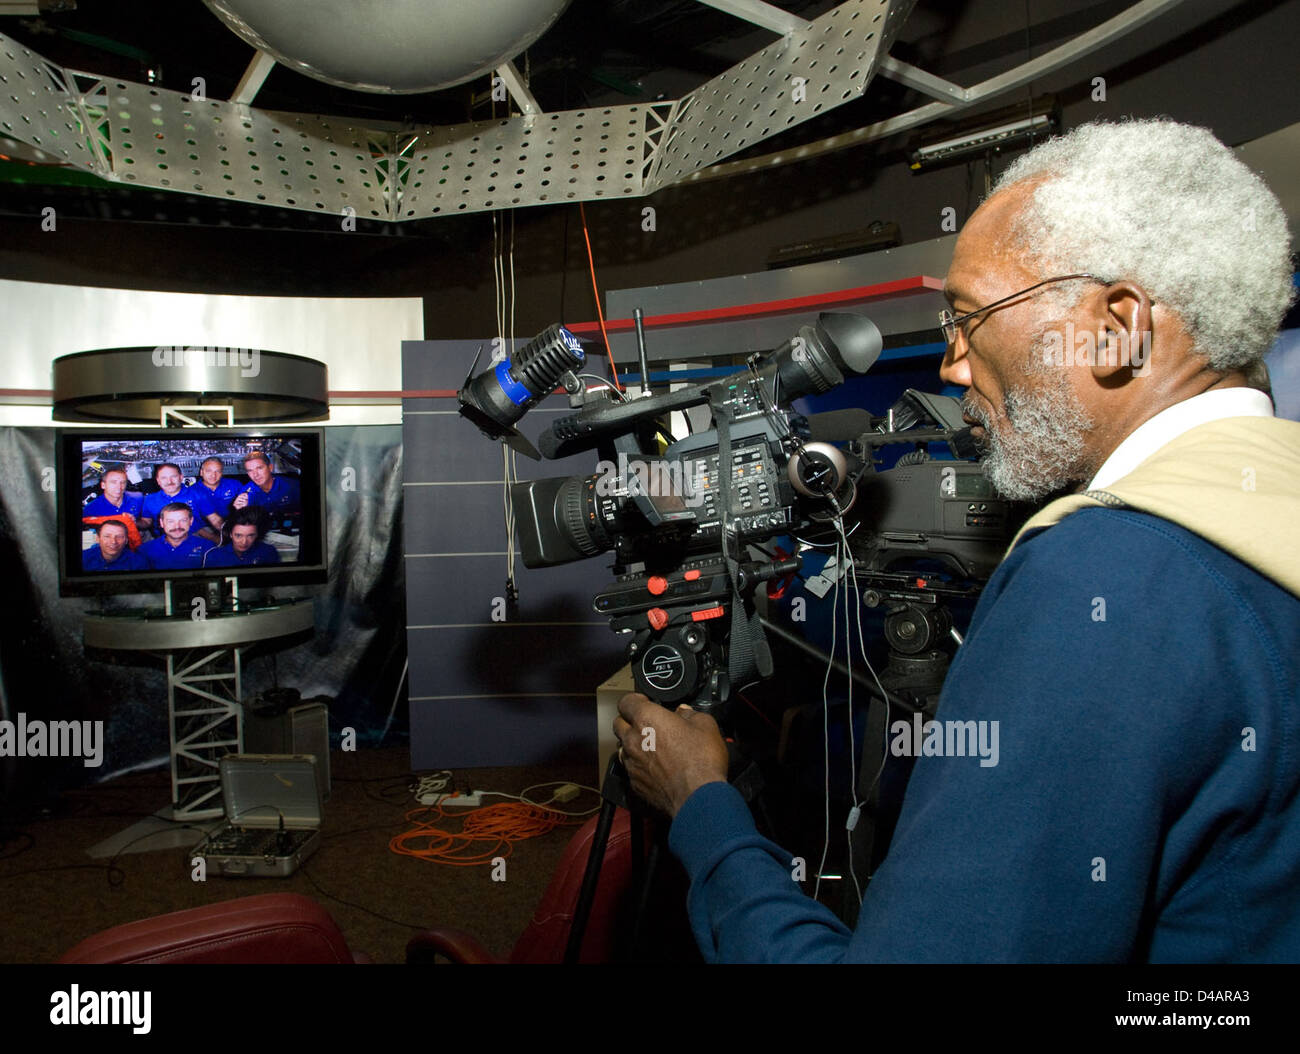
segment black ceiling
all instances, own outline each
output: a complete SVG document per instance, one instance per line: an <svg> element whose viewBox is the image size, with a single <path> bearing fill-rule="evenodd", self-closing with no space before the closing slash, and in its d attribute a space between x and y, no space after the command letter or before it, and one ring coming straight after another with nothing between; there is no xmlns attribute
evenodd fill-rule
<svg viewBox="0 0 1300 1054"><path fill-rule="evenodd" d="M677 97L770 42L774 36L694 0L574 0L558 22L529 49L526 60L535 97L547 110ZM150 80L172 90L189 91L192 77L204 76L211 98L229 97L254 52L198 0L77 0L75 9L36 16L1 19L0 30L63 66L140 82ZM259 93L254 105L263 108L425 124L449 124L483 116L473 105L474 96L485 94L487 78L439 92L389 97L334 87L277 66ZM835 6L837 0L787 0L779 6L809 20Z"/></svg>
<svg viewBox="0 0 1300 1054"><path fill-rule="evenodd" d="M516 63L529 73L531 91L544 111L677 98L772 42L774 35L695 0L573 0L566 13ZM78 0L72 10L0 18L0 30L60 66L187 92L200 75L210 98L229 98L255 52L197 0ZM1130 0L918 0L890 53L933 73L967 84L1007 69L1131 6ZM161 222L315 228L322 217L102 183L77 177L71 187L40 187L49 180L30 167L15 174L12 166L0 176L0 214L26 213L32 194L61 194L72 212L93 218L113 198L113 218ZM277 64L253 103L261 109L334 115L362 122L445 125L489 117L488 77L438 92L410 95L381 95L333 87ZM786 149L906 111L929 100L879 75L863 96L750 148L738 157ZM776 6L809 20L836 6L839 0L785 0ZM369 233L416 234L429 225L367 223ZM902 142L873 144L881 160ZM1245 7L1271 6L1281 0L1258 0Z"/></svg>

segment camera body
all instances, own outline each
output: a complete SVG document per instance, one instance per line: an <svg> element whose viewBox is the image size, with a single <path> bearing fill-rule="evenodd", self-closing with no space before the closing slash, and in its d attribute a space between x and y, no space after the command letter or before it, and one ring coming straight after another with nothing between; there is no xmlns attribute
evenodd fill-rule
<svg viewBox="0 0 1300 1054"><path fill-rule="evenodd" d="M671 443L660 453L646 453L639 438L630 444L620 435L603 450L597 473L587 477L560 477L522 482L511 487L521 554L527 567L553 566L612 550L617 569L642 562L655 571L672 567L691 553L721 552L724 514L730 536L740 541L759 541L797 528L804 521L788 473L789 454L782 440L798 420L778 410L779 429L756 404L749 379L743 376L722 385L718 403L712 407L716 427ZM719 413L729 430L731 475L725 482L720 472Z"/></svg>
<svg viewBox="0 0 1300 1054"><path fill-rule="evenodd" d="M655 438L634 428L598 444L602 457L596 475L525 481L511 487L522 561L529 567L551 566L610 551L614 556L615 582L594 597L593 609L611 619L611 629L629 636L627 651L637 689L667 706L687 703L705 711L726 702L735 681L765 674L765 645L752 610L752 590L759 582L798 570L798 561L752 562L742 559L746 545L797 532L812 523L811 514L826 503L791 467L813 459L802 434L802 418L764 398L761 379L746 371L705 388L714 427L668 444L661 453L647 453ZM837 487L852 497L853 481L837 477Z"/></svg>

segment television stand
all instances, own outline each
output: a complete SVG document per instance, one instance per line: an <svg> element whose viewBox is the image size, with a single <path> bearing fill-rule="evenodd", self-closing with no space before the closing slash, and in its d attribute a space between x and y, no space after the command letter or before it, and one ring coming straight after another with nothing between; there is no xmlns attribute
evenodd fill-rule
<svg viewBox="0 0 1300 1054"><path fill-rule="evenodd" d="M135 610L118 614L87 614L84 623L84 640L87 647L154 654L163 659L166 665L172 796L170 818L174 820L210 819L223 815L219 762L227 753L242 753L243 736L241 670L243 652L268 640L314 630L314 605L310 599L243 607L191 619L183 610L179 615Z"/></svg>

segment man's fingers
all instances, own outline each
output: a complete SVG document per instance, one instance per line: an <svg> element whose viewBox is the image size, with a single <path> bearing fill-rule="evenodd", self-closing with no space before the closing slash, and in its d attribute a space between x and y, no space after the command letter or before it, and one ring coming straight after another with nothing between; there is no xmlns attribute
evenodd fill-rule
<svg viewBox="0 0 1300 1054"><path fill-rule="evenodd" d="M619 701L618 710L621 716L628 722L636 727L640 727L645 722L637 720L638 715L644 712L646 707L657 708L657 705L642 694L633 692L624 695Z"/></svg>
<svg viewBox="0 0 1300 1054"><path fill-rule="evenodd" d="M683 703L676 711L679 716L697 727L709 727L721 735L715 719L709 714L697 710Z"/></svg>
<svg viewBox="0 0 1300 1054"><path fill-rule="evenodd" d="M615 736L620 743L623 741L624 735L631 727L630 723L619 714L613 719L612 728Z"/></svg>

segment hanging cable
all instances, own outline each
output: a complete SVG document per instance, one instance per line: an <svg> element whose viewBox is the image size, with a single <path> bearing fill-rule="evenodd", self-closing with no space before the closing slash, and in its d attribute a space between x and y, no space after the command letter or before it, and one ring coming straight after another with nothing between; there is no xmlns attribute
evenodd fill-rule
<svg viewBox="0 0 1300 1054"><path fill-rule="evenodd" d="M623 386L620 381L614 361L606 327L594 266L594 260L583 203L579 202L584 237L588 258L594 296L599 323L611 370L612 379L615 386L622 390Z"/></svg>
<svg viewBox="0 0 1300 1054"><path fill-rule="evenodd" d="M509 232L508 239L501 210L492 210L494 302L496 333L494 344L493 364L509 359L514 350L515 313L516 293L514 271L514 244L515 222L513 209L509 215ZM512 450L502 442L502 490L503 518L506 535L506 590L510 599L516 596L515 582L516 556L514 537L515 517L512 495L512 483L517 482L517 471ZM490 104L491 117L496 118L496 99L492 98ZM507 100L504 111L509 117L510 105Z"/></svg>
<svg viewBox="0 0 1300 1054"><path fill-rule="evenodd" d="M858 642L864 664L876 685L882 703L885 707L881 761L865 794L860 802L857 793L856 767L854 767L854 806L860 810L861 804L869 800L882 776L888 756L889 725L890 713L890 698L868 657L862 625L860 594L856 573L856 564L850 561L850 572L852 594L858 600L855 604ZM856 748L851 727L850 733L851 755L856 759ZM847 546L847 536L843 534L843 522L841 517L838 524ZM852 832L849 833L850 853L852 853ZM857 882L856 871L854 873L855 886ZM870 859L866 862L870 868Z"/></svg>
<svg viewBox="0 0 1300 1054"><path fill-rule="evenodd" d="M835 564L834 594L831 607L832 614L831 639L828 662L823 684L824 782L825 822L823 849L817 870L817 874L813 895L814 899L818 899L821 880L829 848L831 801L830 776L829 677L834 667L834 659L837 642L837 616L839 581L838 572L841 562L838 544L831 558Z"/></svg>
<svg viewBox="0 0 1300 1054"><path fill-rule="evenodd" d="M857 786L856 757L857 750L853 706L853 644L850 605L857 606L856 571L851 569L853 586L844 590L846 646L846 672L848 688L847 698L849 745L851 810L846 825L846 836L849 867L859 904L862 897L862 889L857 875L854 857L853 834L861 815L861 804L858 798ZM849 568L853 569L853 558L843 523L843 513L835 496L831 495L830 499L835 509L835 522ZM858 617L859 640L861 644L860 616Z"/></svg>

